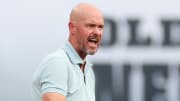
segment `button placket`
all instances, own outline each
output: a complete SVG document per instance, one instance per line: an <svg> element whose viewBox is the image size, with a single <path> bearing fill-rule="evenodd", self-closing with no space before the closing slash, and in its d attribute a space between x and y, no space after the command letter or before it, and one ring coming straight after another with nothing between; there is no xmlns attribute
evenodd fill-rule
<svg viewBox="0 0 180 101"><path fill-rule="evenodd" d="M83 84L86 84L85 79L85 75L81 69L80 70L80 66L81 65L77 64L78 68L78 72L80 73L81 77L81 81L83 81Z"/></svg>

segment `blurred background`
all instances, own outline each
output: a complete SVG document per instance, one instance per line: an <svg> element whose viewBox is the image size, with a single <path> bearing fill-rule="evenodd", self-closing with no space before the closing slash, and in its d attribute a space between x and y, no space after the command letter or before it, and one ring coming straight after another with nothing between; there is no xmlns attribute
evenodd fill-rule
<svg viewBox="0 0 180 101"><path fill-rule="evenodd" d="M69 13L73 6L80 2L89 2L101 9L105 17L105 29L102 44L96 55L87 57L95 64L94 69L96 77L96 101L180 101L180 12L179 0L119 0L112 0L108 1L100 0L78 0L74 1L46 0L1 0L0 3L0 101L30 101L31 97L31 80L33 73L42 59L48 54L62 47L68 36L68 25Z"/></svg>

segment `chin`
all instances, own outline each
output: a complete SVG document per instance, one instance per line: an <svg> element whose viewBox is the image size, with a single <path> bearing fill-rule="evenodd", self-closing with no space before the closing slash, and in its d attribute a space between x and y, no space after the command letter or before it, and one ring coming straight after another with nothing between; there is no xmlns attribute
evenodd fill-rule
<svg viewBox="0 0 180 101"><path fill-rule="evenodd" d="M90 55L94 55L95 54L97 50L87 50L87 54Z"/></svg>

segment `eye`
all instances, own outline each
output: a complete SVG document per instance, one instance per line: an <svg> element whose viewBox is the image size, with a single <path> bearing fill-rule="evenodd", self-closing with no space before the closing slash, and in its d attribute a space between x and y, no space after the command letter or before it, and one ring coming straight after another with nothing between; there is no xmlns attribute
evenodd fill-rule
<svg viewBox="0 0 180 101"><path fill-rule="evenodd" d="M89 25L87 26L92 28L96 26L95 24L87 24Z"/></svg>
<svg viewBox="0 0 180 101"><path fill-rule="evenodd" d="M104 25L99 25L99 28L102 29L104 28Z"/></svg>

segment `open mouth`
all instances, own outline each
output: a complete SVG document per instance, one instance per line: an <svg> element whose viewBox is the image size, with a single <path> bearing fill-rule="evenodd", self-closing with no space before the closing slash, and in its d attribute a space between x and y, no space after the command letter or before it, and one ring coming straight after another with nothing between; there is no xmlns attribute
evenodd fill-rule
<svg viewBox="0 0 180 101"><path fill-rule="evenodd" d="M96 44L99 42L98 38L94 37L90 37L89 39L88 37L88 42L90 42Z"/></svg>

